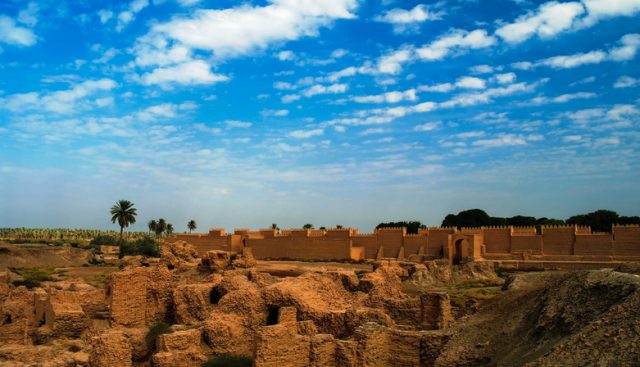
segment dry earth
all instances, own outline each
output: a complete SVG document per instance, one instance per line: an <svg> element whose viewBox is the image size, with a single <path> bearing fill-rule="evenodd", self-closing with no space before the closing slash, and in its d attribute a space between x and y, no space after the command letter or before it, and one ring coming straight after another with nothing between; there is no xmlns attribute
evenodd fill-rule
<svg viewBox="0 0 640 367"><path fill-rule="evenodd" d="M13 284L34 271L0 272L0 366L123 366L159 366L198 367L212 356L234 354L250 357L256 367L285 366L546 366L640 366L640 266L628 263L614 270L571 272L530 272L498 277L492 264L479 262L452 267L437 261L421 264L384 261L373 264L255 261L249 250L239 256L213 250L200 259L186 242L162 246L162 259L124 258L118 267L81 266L91 257L88 251L73 249L26 249L0 245L9 250L0 253L0 269L31 266L52 268L53 279L31 289Z"/></svg>

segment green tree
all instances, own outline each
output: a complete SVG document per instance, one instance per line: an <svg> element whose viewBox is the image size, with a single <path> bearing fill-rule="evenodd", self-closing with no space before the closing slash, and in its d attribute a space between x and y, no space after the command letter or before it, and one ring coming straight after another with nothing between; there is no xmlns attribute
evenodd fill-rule
<svg viewBox="0 0 640 367"><path fill-rule="evenodd" d="M337 226L336 224L336 228L339 229L343 229L343 225L338 224Z"/></svg>
<svg viewBox="0 0 640 367"><path fill-rule="evenodd" d="M136 222L137 209L135 208L133 203L127 200L119 200L116 204L111 207L110 213L112 216L111 220L113 224L117 222L120 227L120 243L123 239L123 232L124 228Z"/></svg>
<svg viewBox="0 0 640 367"><path fill-rule="evenodd" d="M495 225L497 221L492 219L486 212L480 209L469 209L471 210L460 211L457 215L451 214L447 215L443 221L442 224L443 227L475 227Z"/></svg>
<svg viewBox="0 0 640 367"><path fill-rule="evenodd" d="M305 229L312 229L315 227L312 224L308 223L306 224L304 224L302 228Z"/></svg>
<svg viewBox="0 0 640 367"><path fill-rule="evenodd" d="M397 222L384 222L377 225L375 229L382 228L396 228L403 227L407 228L407 233L412 234L417 234L419 230L425 226L421 222L417 221L399 221Z"/></svg>
<svg viewBox="0 0 640 367"><path fill-rule="evenodd" d="M601 209L590 213L573 216L566 220L567 224L570 224L584 226L590 226L593 231L602 232L610 232L611 230L612 224L616 224L620 222L620 217L615 211L605 210Z"/></svg>
<svg viewBox="0 0 640 367"><path fill-rule="evenodd" d="M166 232L168 236L171 236L173 234L174 230L173 225L169 223L170 224L167 224L166 228Z"/></svg>
<svg viewBox="0 0 640 367"><path fill-rule="evenodd" d="M272 223L271 228L274 230L279 230L279 228L277 224L276 223Z"/></svg>
<svg viewBox="0 0 640 367"><path fill-rule="evenodd" d="M187 224L187 228L189 229L189 233L193 233L191 232L197 228L197 226L196 221L192 219Z"/></svg>
<svg viewBox="0 0 640 367"><path fill-rule="evenodd" d="M156 228L155 230L156 236L160 236L165 232L167 228L167 224L165 219L164 218L160 218L157 222Z"/></svg>
<svg viewBox="0 0 640 367"><path fill-rule="evenodd" d="M157 221L154 219L153 219L149 221L148 224L149 233L155 233L156 228L157 224Z"/></svg>

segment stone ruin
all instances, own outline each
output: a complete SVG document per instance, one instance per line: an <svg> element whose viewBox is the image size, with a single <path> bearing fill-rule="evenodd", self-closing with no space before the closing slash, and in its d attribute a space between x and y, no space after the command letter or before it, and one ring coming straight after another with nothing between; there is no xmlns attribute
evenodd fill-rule
<svg viewBox="0 0 640 367"><path fill-rule="evenodd" d="M215 250L198 257L193 248L185 243L174 243L163 246L161 260L156 262L133 257L123 259L120 271L111 274L103 291L78 280L57 282L33 289L10 286L8 273L0 273L0 345L20 345L22 349L9 357L0 352L0 362L6 357L29 361L28 348L40 348L42 356L53 351L60 340L77 340L77 348L59 353L52 365L62 365L74 360L75 365L108 366L131 366L150 360L153 366L199 366L212 355L237 354L252 357L255 366L378 366L423 366L432 363L440 345L446 340L446 328L453 319L450 301L446 293L432 293L412 297L403 293L401 279L408 277L408 270L396 264L379 266L373 273L357 274L353 271L306 272L299 276L281 278L257 271L251 249L247 247L239 254ZM160 321L170 324L170 330L149 343L147 337L150 327Z"/></svg>

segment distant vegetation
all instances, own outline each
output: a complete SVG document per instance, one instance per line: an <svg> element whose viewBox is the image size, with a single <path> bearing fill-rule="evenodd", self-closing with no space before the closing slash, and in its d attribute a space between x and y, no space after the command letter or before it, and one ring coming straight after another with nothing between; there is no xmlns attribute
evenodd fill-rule
<svg viewBox="0 0 640 367"><path fill-rule="evenodd" d="M75 229L55 228L57 229L29 228L0 228L0 239L12 243L35 243L61 245L66 243L71 244L86 244L100 236L109 236L117 238L118 232L111 230ZM129 232L124 234L124 238L128 240L132 240L145 236L145 232Z"/></svg>
<svg viewBox="0 0 640 367"><path fill-rule="evenodd" d="M393 222L381 223L376 226L376 229L382 228L386 228L407 227L407 234L417 234L420 230L427 227L418 221L400 221L398 222Z"/></svg>
<svg viewBox="0 0 640 367"><path fill-rule="evenodd" d="M640 224L640 217L636 216L629 217L625 216L619 216L616 212L607 210L599 210L586 214L582 214L570 217L566 220L545 218L547 217L538 218L530 216L524 216L520 215L506 218L502 217L491 217L484 211L480 209L472 209L463 211L456 214L450 214L445 217L442 223L443 227L459 227L502 226L529 226L539 228L544 225L562 225L566 224L573 225L590 226L593 232L610 232L612 224Z"/></svg>

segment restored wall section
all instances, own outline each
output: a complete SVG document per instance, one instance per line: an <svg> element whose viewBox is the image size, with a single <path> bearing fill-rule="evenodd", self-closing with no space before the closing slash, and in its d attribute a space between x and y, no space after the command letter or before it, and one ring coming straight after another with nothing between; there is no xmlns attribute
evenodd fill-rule
<svg viewBox="0 0 640 367"><path fill-rule="evenodd" d="M403 238L406 234L406 228L402 227L400 228L381 228L377 229L376 233L378 237L378 244L383 247L384 251L384 257L396 257L398 254L403 243Z"/></svg>
<svg viewBox="0 0 640 367"><path fill-rule="evenodd" d="M404 239L404 255L406 256L418 254L421 247L424 251L426 251L428 244L428 237L424 235L407 235Z"/></svg>
<svg viewBox="0 0 640 367"><path fill-rule="evenodd" d="M574 255L594 255L611 256L613 253L613 240L611 234L576 234L576 241L574 247Z"/></svg>
<svg viewBox="0 0 640 367"><path fill-rule="evenodd" d="M568 227L542 227L543 247L543 253L546 255L569 255L573 254L573 244L575 240L575 227L572 226Z"/></svg>
<svg viewBox="0 0 640 367"><path fill-rule="evenodd" d="M511 253L526 252L531 251L531 253L537 255L541 255L543 250L543 245L542 236L533 234L535 235L519 235L511 237Z"/></svg>
<svg viewBox="0 0 640 367"><path fill-rule="evenodd" d="M363 247L365 253L364 255L366 259L372 259L376 257L378 246L378 239L376 235L370 234L358 234L351 237L352 242L352 246L357 247Z"/></svg>
<svg viewBox="0 0 640 367"><path fill-rule="evenodd" d="M613 226L613 233L614 240L613 245L613 251L616 256L640 256L640 226Z"/></svg>
<svg viewBox="0 0 640 367"><path fill-rule="evenodd" d="M486 253L510 253L511 243L511 227L501 227L499 228L483 228L484 239L484 243L486 248Z"/></svg>
<svg viewBox="0 0 640 367"><path fill-rule="evenodd" d="M451 228L446 228L437 227L433 228L428 228L428 245L426 250L425 255L432 256L440 256L444 254L444 249L448 246L449 240L449 236L455 233L457 229Z"/></svg>

